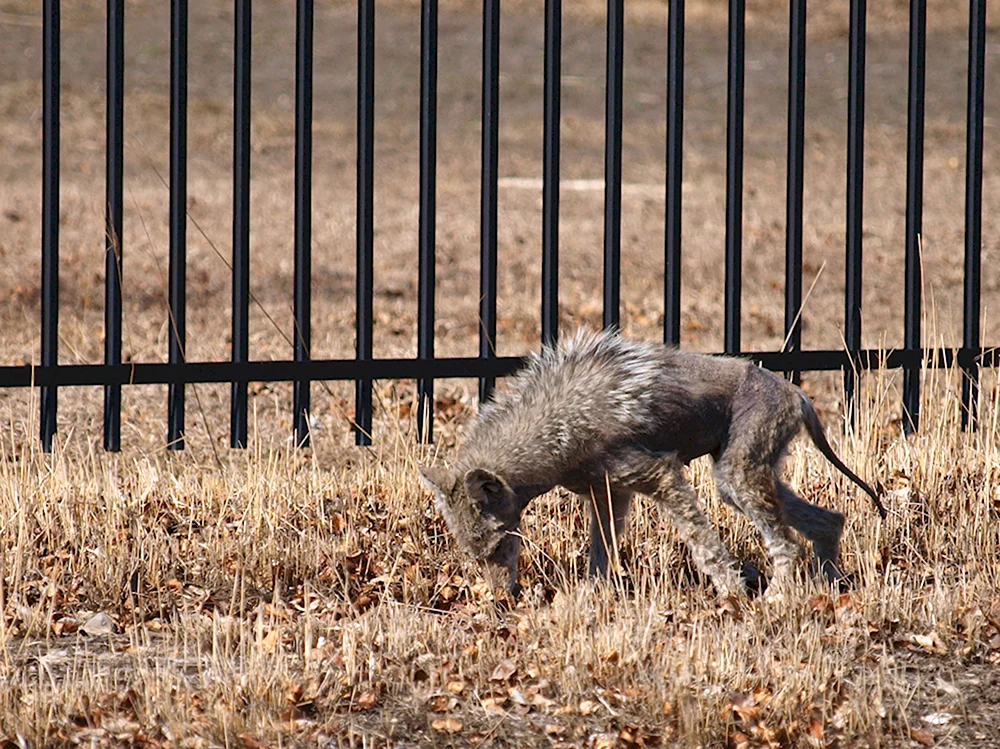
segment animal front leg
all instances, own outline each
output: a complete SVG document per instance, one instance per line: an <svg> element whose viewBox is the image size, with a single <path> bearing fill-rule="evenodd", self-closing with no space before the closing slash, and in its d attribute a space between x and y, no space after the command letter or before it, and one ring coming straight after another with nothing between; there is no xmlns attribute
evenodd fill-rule
<svg viewBox="0 0 1000 749"><path fill-rule="evenodd" d="M644 456L632 461L627 474L630 487L652 497L668 515L688 547L697 569L710 578L720 594L724 595L748 593L746 582L741 576L738 563L722 542L716 530L702 509L693 488L684 476L682 464L673 456Z"/></svg>
<svg viewBox="0 0 1000 749"><path fill-rule="evenodd" d="M613 554L617 558L618 543L624 528L624 523L630 507L632 492L614 488L610 492L606 488L591 491L585 501L589 504L591 519L591 531L589 573L591 577L608 577L610 559ZM611 519L612 515L615 521L612 526Z"/></svg>

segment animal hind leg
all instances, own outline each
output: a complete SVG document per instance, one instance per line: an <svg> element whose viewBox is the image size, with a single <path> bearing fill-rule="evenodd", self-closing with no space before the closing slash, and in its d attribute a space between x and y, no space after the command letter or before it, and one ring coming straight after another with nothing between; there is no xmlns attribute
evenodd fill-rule
<svg viewBox="0 0 1000 749"><path fill-rule="evenodd" d="M591 521L591 534L589 568L590 577L607 576L609 571L609 562L612 555L617 556L617 550L631 502L632 492L614 487L609 492L605 486L598 489L592 489L589 495L583 495L590 509ZM612 515L614 520L612 525L611 519Z"/></svg>
<svg viewBox="0 0 1000 749"><path fill-rule="evenodd" d="M794 569L803 552L800 544L787 524L785 513L778 497L778 481L771 466L751 466L747 463L725 455L716 465L714 473L717 489L724 500L734 505L748 517L762 535L766 548L774 563L774 577L776 581L786 580L794 576Z"/></svg>
<svg viewBox="0 0 1000 749"><path fill-rule="evenodd" d="M812 542L817 569L824 574L830 582L843 582L849 580L839 565L839 547L845 521L844 514L817 506L800 498L786 485L779 481L777 485L778 498L783 508L785 517L790 525Z"/></svg>

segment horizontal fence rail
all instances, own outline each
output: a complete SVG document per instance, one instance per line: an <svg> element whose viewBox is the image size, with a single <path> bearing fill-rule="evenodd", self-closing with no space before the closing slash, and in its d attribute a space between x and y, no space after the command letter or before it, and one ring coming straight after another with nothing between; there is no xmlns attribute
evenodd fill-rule
<svg viewBox="0 0 1000 749"><path fill-rule="evenodd" d="M356 380L470 378L496 378L510 375L527 362L530 357L461 358L407 359L373 359L361 362L355 359L313 359L307 362L284 361L149 363L37 366L25 365L0 367L0 378L7 387L165 384L178 383L227 383L238 377L255 383L303 380ZM744 352L740 355L766 368L780 371L800 370L819 371L893 369L910 366L945 367L997 367L1000 363L1000 348L985 349L863 350L852 352L841 350L808 350L796 352Z"/></svg>
<svg viewBox="0 0 1000 749"><path fill-rule="evenodd" d="M231 349L229 361L187 361L186 348L188 49L188 0L171 0L169 39L169 246L166 363L122 362L123 247L125 32L125 0L106 1L105 304L104 364L59 364L60 1L44 0L42 7L42 187L41 204L40 365L0 366L0 387L40 388L40 440L46 452L53 446L59 387L99 386L104 389L104 448L120 449L122 386L153 384L167 387L167 447L176 450L185 447L185 385L227 382L231 387L230 445L244 448L248 439L248 382L293 382L293 430L296 445L310 444L310 383L331 380L356 382L353 428L358 445L372 442L373 381L388 379L416 380L418 439L432 441L435 379L476 378L481 400L488 399L497 379L514 373L528 359L497 355L498 208L501 108L501 0L483 0L482 17L479 227L480 287L478 357L444 358L435 356L439 0L420 1L419 111L416 358L379 359L374 354L375 200L376 0L357 0L356 117L355 356L349 359L313 358L311 320L314 0L296 0L294 65L293 338L289 361L253 361L249 343L251 144L251 0L235 0L233 25L232 284ZM919 428L920 371L933 366L962 369L962 426L976 427L980 369L1000 366L1000 349L982 345L981 294L986 32L986 0L969 0L966 140L963 335L961 348L922 348L921 326L926 0L910 0L908 49L905 221L902 348L883 351L861 348L867 0L849 0L846 155L844 350L802 350L807 0L789 0L784 326L786 339L781 351L747 352L741 342L744 196L745 0L728 0L726 115L724 281L724 350L798 379L801 371L842 371L849 411L860 371L885 368L903 369L903 430ZM607 0L604 82L603 278L593 295L602 297L604 327L620 325L622 254L623 97L626 90L624 0ZM541 343L557 341L559 321L559 217L562 50L562 1L545 0L542 72L541 295ZM667 0L665 89L664 342L680 343L684 132L685 0Z"/></svg>

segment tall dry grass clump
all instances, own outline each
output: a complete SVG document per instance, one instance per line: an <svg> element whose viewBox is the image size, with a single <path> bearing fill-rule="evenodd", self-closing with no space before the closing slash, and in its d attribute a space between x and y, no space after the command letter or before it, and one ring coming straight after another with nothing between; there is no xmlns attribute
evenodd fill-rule
<svg viewBox="0 0 1000 749"><path fill-rule="evenodd" d="M416 464L448 457L448 449L415 446L407 407L385 400L380 411L380 439L372 450L336 446L321 433L310 451L285 446L262 425L250 450L172 454L134 449L110 456L73 438L45 456L20 431L24 414L12 414L0 464L0 733L21 747L77 744L403 746L819 746L895 745L906 736L921 742L1000 742L989 706L1000 662L1000 463L997 387L985 388L979 432L960 432L957 372L933 372L926 375L921 431L905 438L899 428L895 373L866 374L854 429L828 423L836 449L860 474L883 485L891 517L880 523L867 502L804 441L794 443L785 473L801 496L847 512L844 564L858 576L856 589L842 594L811 580L784 600L721 601L693 571L683 546L649 501L638 502L622 552L622 573L608 585L586 582L584 509L560 490L537 499L525 517L524 597L515 603L489 591L477 568L459 556L416 478ZM766 558L750 526L713 497L707 462L689 469L725 539L740 555L766 567ZM469 420L473 408L457 400L455 424ZM454 443L455 429L444 428L441 443Z"/></svg>

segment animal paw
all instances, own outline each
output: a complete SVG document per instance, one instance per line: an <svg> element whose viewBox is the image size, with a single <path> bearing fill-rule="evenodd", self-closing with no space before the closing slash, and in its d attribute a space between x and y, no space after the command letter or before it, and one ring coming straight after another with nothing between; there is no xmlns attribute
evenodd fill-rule
<svg viewBox="0 0 1000 749"><path fill-rule="evenodd" d="M744 561L741 565L740 578L747 593L750 597L754 597L765 592L769 583L766 578L760 574L756 567Z"/></svg>

